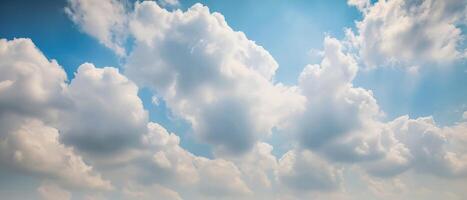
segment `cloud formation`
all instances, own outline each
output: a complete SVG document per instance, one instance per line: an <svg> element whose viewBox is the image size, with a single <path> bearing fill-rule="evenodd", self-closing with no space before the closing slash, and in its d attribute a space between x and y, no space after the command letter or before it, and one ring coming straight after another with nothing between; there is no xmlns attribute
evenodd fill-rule
<svg viewBox="0 0 467 200"><path fill-rule="evenodd" d="M124 31L127 21L127 17L125 11L125 5L119 0L106 0L102 1L82 0L78 1L72 0L68 0L68 5L65 9L65 13L69 16L74 23L78 24L80 29L94 37L105 46L113 50L118 56L124 56L126 52L124 46L126 36Z"/></svg>
<svg viewBox="0 0 467 200"><path fill-rule="evenodd" d="M217 151L229 154L238 154L250 150L259 139L269 134L274 127L279 124L281 119L298 109L302 100L299 95L294 95L293 89L272 82L272 78L278 66L276 62L268 52L250 40L241 32L235 32L227 24L222 15L218 13L210 13L208 8L199 4L195 4L185 12L178 10L170 12L160 7L154 2L136 3L129 25L130 31L135 39L134 49L130 54L125 65L125 73L140 86L150 88L159 96L163 98L173 113L190 122L195 133L203 140L215 146Z"/></svg>
<svg viewBox="0 0 467 200"><path fill-rule="evenodd" d="M2 127L0 142L0 169L5 170L16 171L33 174L39 180L54 181L38 188L38 193L44 198L51 198L54 194L68 198L68 193L62 187L72 190L79 188L94 190L111 190L116 187L122 188L122 195L131 198L146 198L153 197L149 191L157 190L161 198L181 199L179 192L185 196L191 194L197 199L234 197L253 194L244 180L248 175L231 161L220 159L212 159L196 156L180 147L180 138L158 124L147 121L147 115L137 95L138 88L114 68L95 68L91 63L85 63L79 67L74 79L67 84L62 68L55 62L49 62L28 39L17 39L9 41L2 39L2 55L17 55L14 60L2 59L1 71L9 70L1 81L4 85L1 95L2 107L15 108L14 103L22 104L23 102L8 98L12 88L30 85L32 80L17 78L18 74L31 71L58 71L58 77L51 76L47 73L36 73L37 77L29 93L20 95L42 95L36 103L41 103L50 107L43 106L39 111L4 109L0 123L10 125ZM47 79L54 83L44 86L41 81ZM271 158L270 149L262 153ZM244 163L242 167L251 169L254 167ZM104 179L95 169L99 171L110 180ZM172 188L181 184L181 188L176 187L177 193ZM130 184L123 184L130 178ZM93 167L86 163L92 163ZM269 182L267 177L264 181Z"/></svg>
<svg viewBox="0 0 467 200"><path fill-rule="evenodd" d="M311 152L306 150L304 151L295 151L293 150L286 153L279 161L279 166L277 172L280 182L292 189L302 191L324 191L335 190L339 187L341 175L339 170L325 161L315 155Z"/></svg>
<svg viewBox="0 0 467 200"><path fill-rule="evenodd" d="M122 71L113 67L97 67L90 63L81 64L70 81L57 61L47 59L29 39L0 40L0 175L7 174L15 179L27 173L38 199L104 199L117 197L123 199L321 199L360 199L371 192L377 199L420 198L436 194L441 198L461 199L467 195L462 191L467 175L467 123L466 114L456 123L446 126L437 125L431 116L415 118L402 116L392 120L382 120L384 114L371 91L354 85L362 59L367 66L375 66L395 60L412 65L428 62L444 62L461 58L465 53L457 47L462 36L455 24L465 19L465 7L457 6L456 1L383 1L373 4L368 1L348 1L363 12L363 20L357 24L358 35L348 32L348 39L341 41L330 36L325 36L322 60L317 64L307 65L299 75L297 85L287 86L273 79L278 65L269 52L246 37L244 33L233 30L220 13L212 13L207 6L196 4L185 11L164 9L156 2L137 2L132 6L116 0L99 1L71 0L65 11L76 25L123 58ZM148 88L175 116L188 122L195 136L214 147L211 159L182 148L181 138L158 123L150 120L138 94L139 88ZM274 147L266 142L270 135L280 135L286 138L278 143L289 145L284 154L274 152ZM431 31L440 37L413 37L412 32ZM405 40L411 40L403 51L395 51ZM417 194L413 188L423 188L422 194ZM352 50L357 47L357 56Z"/></svg>
<svg viewBox="0 0 467 200"><path fill-rule="evenodd" d="M357 7L363 13L363 19L356 24L358 30L356 35L350 31L348 32L352 41L357 47L360 56L362 60L367 66L372 67L401 64L407 67L431 64L440 64L466 58L466 53L465 46L461 44L465 38L460 26L465 26L467 19L465 13L467 12L465 2L461 0L450 0L446 1L438 0L425 0L421 1L411 0L407 1L403 0L384 0L375 2L350 0L348 3Z"/></svg>
<svg viewBox="0 0 467 200"><path fill-rule="evenodd" d="M59 131L52 126L58 118L58 111L62 105L62 100L65 84L66 76L62 68L54 61L47 60L29 39L17 39L10 41L2 39L0 43L1 50L0 55L1 60L0 71L4 72L0 80L2 87L0 97L1 101L0 136L0 159L2 164L1 169L18 170L37 176L45 176L73 187L77 187L108 190L112 188L111 183L105 180L88 165L84 162L81 156L77 155L73 149L62 144L59 140Z"/></svg>
<svg viewBox="0 0 467 200"><path fill-rule="evenodd" d="M312 150L322 151L333 159L342 161L347 159L352 161L363 159L368 159L378 153L378 147L370 140L371 135L363 132L371 127L380 113L379 108L371 92L362 88L356 88L351 84L357 72L358 68L356 62L352 56L343 53L343 48L340 42L334 38L326 37L324 43L324 52L322 62L318 65L307 65L299 76L299 86L301 94L307 99L304 111L295 117L291 118L291 130L294 130L301 145L306 148Z"/></svg>
<svg viewBox="0 0 467 200"><path fill-rule="evenodd" d="M81 65L78 69L74 79L70 82L65 94L70 103L69 108L62 110L60 126L63 133L62 138L65 143L75 146L81 151L85 151L94 154L106 154L124 150L138 145L141 135L145 133L148 120L147 112L143 108L142 102L137 95L138 87L118 72L116 68L111 67L97 68L89 62Z"/></svg>

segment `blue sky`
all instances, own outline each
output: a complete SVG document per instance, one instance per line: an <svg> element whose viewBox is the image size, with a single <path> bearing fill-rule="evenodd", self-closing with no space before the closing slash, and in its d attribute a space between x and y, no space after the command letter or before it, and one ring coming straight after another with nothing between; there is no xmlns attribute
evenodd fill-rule
<svg viewBox="0 0 467 200"><path fill-rule="evenodd" d="M107 0L96 2L85 0L62 0L36 1L19 0L0 2L0 39L4 53L0 52L0 89L0 127L0 133L0 149L5 149L5 154L0 154L0 177L12 176L16 184L0 190L0 194L8 193L11 199L31 198L50 199L47 195L63 195L63 199L107 198L132 199L155 195L169 199L249 199L292 198L358 199L370 191L375 199L407 198L416 199L455 197L461 199L467 195L461 188L466 185L467 163L464 146L467 123L466 3L462 1L425 0L416 2L399 0L379 1L354 0L322 1L315 0L279 1L220 1L162 0L154 2ZM86 178L77 180L66 171L57 175L48 171L47 166L69 169L53 162L36 160L4 161L9 165L2 166L2 159L17 158L18 152L28 155L28 141L35 137L24 134L36 132L55 139L51 148L43 144L42 149L55 150L50 155L58 160L68 155L81 159L77 168L91 166L95 171L78 175ZM200 177L194 183L182 181L184 176ZM29 163L42 163L45 167L23 167ZM399 193L376 192L380 186L386 191L404 191ZM125 54L120 56L115 47L124 48ZM95 189L80 189L82 182ZM45 65L38 55L44 55L48 60ZM55 59L62 68L57 68L50 59ZM67 81L60 74L61 69L66 73ZM26 69L35 65L34 74ZM220 13L225 19L219 19L214 12ZM14 174L7 170L20 168ZM219 185L214 192L205 192ZM31 41L14 39L28 37ZM208 172L219 172L219 177Z"/></svg>

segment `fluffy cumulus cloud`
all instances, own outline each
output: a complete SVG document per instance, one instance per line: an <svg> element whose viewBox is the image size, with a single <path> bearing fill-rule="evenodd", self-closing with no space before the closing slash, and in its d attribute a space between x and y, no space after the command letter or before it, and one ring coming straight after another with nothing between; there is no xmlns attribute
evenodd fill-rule
<svg viewBox="0 0 467 200"><path fill-rule="evenodd" d="M466 123L464 119L451 126L440 127L435 122L431 116L411 119L407 116L402 116L391 121L381 125L381 138L380 142L383 146L384 152L384 156L378 159L362 163L362 167L370 174L377 177L393 177L408 171L421 174L430 174L438 177L451 178L465 178L467 170L467 156L465 148L466 141L465 139Z"/></svg>
<svg viewBox="0 0 467 200"><path fill-rule="evenodd" d="M76 24L85 32L91 35L97 39L103 44L114 51L121 56L125 55L124 43L125 41L125 34L124 30L126 21L125 5L119 0L103 1L83 0L77 1L73 0L69 0L68 5L65 9L65 11Z"/></svg>
<svg viewBox="0 0 467 200"><path fill-rule="evenodd" d="M412 119L405 115L389 122L382 122L380 118L381 112L371 91L354 87L352 83L357 71L356 61L351 55L343 53L344 49L340 41L327 37L324 42L324 52L322 62L318 65L308 65L300 75L299 84L300 92L308 99L304 111L292 119L294 122L288 130L295 130L295 136L302 148L315 151L329 159L336 161L358 163L372 175L382 177L392 177L408 170L414 170L419 173L426 173L446 177L465 176L465 150L461 147L465 140L459 138L465 130L465 122L461 121L454 126L442 127L437 126L431 117Z"/></svg>
<svg viewBox="0 0 467 200"><path fill-rule="evenodd" d="M218 151L230 154L242 153L252 148L258 139L266 135L286 116L299 108L302 100L299 95L294 95L293 88L288 88L280 84L272 84L272 78L278 65L268 52L247 38L243 33L234 31L229 27L221 14L217 13L211 13L207 7L196 4L185 12L179 10L170 12L160 7L154 2L136 3L129 24L130 30L135 39L135 46L128 58L128 62L125 66L126 74L139 85L151 88L156 94L164 99L173 113L190 122L195 133L205 141L215 146Z"/></svg>
<svg viewBox="0 0 467 200"><path fill-rule="evenodd" d="M251 192L248 186L243 179L242 173L234 163L223 159L209 159L204 157L196 156L179 146L180 138L174 134L167 132L167 130L158 124L154 123L148 123L148 134L144 136L143 142L151 152L146 159L147 163L136 167L140 168L141 174L137 175L141 182L147 182L161 184L167 187L172 187L179 186L178 191L184 196L192 193L191 198L198 199L236 197L250 194Z"/></svg>
<svg viewBox="0 0 467 200"><path fill-rule="evenodd" d="M426 172L441 176L462 177L467 175L467 157L465 146L465 141L458 137L465 134L466 124L464 122L452 127L441 128L437 126L432 117L428 117L415 119L409 119L406 115L393 121L389 124L395 133L396 138L408 148L410 152L409 162L419 172Z"/></svg>
<svg viewBox="0 0 467 200"><path fill-rule="evenodd" d="M466 58L466 54L465 45L461 45L464 39L464 35L460 26L465 26L467 18L465 14L467 6L464 0L450 0L446 1L440 0L383 0L370 4L369 1L355 0L350 0L348 3L355 6L362 11L363 19L357 23L357 35L349 32L354 43L358 48L359 54L365 64L371 67L386 65L401 64L408 67L427 64L440 64Z"/></svg>
<svg viewBox="0 0 467 200"><path fill-rule="evenodd" d="M0 43L0 118L1 135L5 134L15 128L24 117L37 117L47 121L54 121L57 117L57 107L67 104L62 97L65 86L66 74L57 63L55 60L49 61L35 46L30 39L18 39L10 41L1 38Z"/></svg>
<svg viewBox="0 0 467 200"><path fill-rule="evenodd" d="M379 155L380 149L377 141L378 134L368 134L366 131L370 129L374 129L378 117L381 113L371 91L352 86L352 82L358 70L356 62L352 56L343 53L343 47L340 41L334 38L326 37L324 43L324 52L322 62L318 65L307 65L299 77L299 89L301 94L306 97L306 103L303 112L291 118L290 128L300 142L300 145L307 149L319 151L336 160L343 161L347 160L351 161L365 159L370 159Z"/></svg>
<svg viewBox="0 0 467 200"><path fill-rule="evenodd" d="M215 147L215 156L224 159L209 159L196 156L179 146L179 138L156 123L148 123L148 133L143 136L143 142L151 151L138 176L161 187L173 188L174 183L185 185L178 191L182 197L197 191L208 197L220 198L234 194L243 194L243 198L253 197L269 198L260 192L275 190L287 193L297 193L315 191L339 191L344 185L342 172L348 167L354 165L373 176L390 179L410 171L422 174L426 173L444 177L463 176L465 154L461 144L454 144L462 131L462 123L452 127L439 127L432 123L425 122L425 118L413 119L402 117L386 123L380 119L383 114L370 90L352 85L358 71L358 60L363 59L366 65L373 66L396 62L413 65L427 63L451 61L463 57L463 51L459 46L462 37L456 24L466 17L458 15L465 8L454 9L454 2L420 2L384 1L372 4L368 1L349 1L363 12L364 18L357 26L357 35L350 32L344 46L340 40L329 37L325 37L322 63L306 66L300 76L297 86L287 87L274 82L274 74L278 66L266 50L247 39L243 33L233 31L220 13L211 13L207 7L197 4L185 11L168 11L154 2L137 2L126 10L128 30L127 34L134 42L124 65L125 74L140 86L149 88L166 103L172 112L190 123L195 134ZM272 146L259 142L274 128L290 133L297 145L277 161L276 157L271 154ZM413 38L413 32L428 31L443 37L435 37L426 34ZM359 56L351 55L346 47L357 48ZM407 47L400 49L401 39L411 41ZM403 18L407 23L403 26L394 25ZM293 198L293 195L279 194L280 198ZM151 173L153 167L165 173ZM432 18L426 17L435 13L440 14ZM187 176L194 177L190 180L182 179ZM216 187L215 191L205 189ZM451 14L447 14L449 9L453 9Z"/></svg>
<svg viewBox="0 0 467 200"><path fill-rule="evenodd" d="M32 120L23 124L16 130L0 140L0 147L1 151L0 158L6 166L12 169L21 170L42 176L42 175L60 180L65 184L84 188L111 189L110 183L102 179L100 175L92 171L92 167L86 165L80 156L76 155L71 148L67 147L60 143L58 139L59 135L57 130L53 128L45 126L40 121Z"/></svg>
<svg viewBox="0 0 467 200"><path fill-rule="evenodd" d="M251 191L243 179L243 172L231 161L220 159L212 159L196 156L179 146L180 139L158 124L147 121L146 111L142 107L141 101L137 96L137 87L114 68L96 68L91 64L87 63L80 66L74 79L67 85L62 68L55 62L49 62L38 50L29 39L18 39L10 41L2 40L3 55L16 55L16 60L3 59L1 70L8 72L1 80L6 83L0 96L3 101L1 122L10 125L2 127L0 141L0 169L14 173L27 173L35 176L39 180L52 181L56 183L42 185L38 189L39 195L47 200L59 194L65 198L71 195L58 185L71 189L76 188L107 191L117 187L122 187L122 195L131 198L151 198L149 191L157 190L161 198L181 199L180 195L194 194L200 199L211 198L223 198L227 196L249 195ZM51 105L50 107L44 106L40 112L33 110L13 110L25 102L15 98L20 95L31 100L30 104ZM16 78L20 75L31 71L60 72L51 74L37 72L35 80ZM31 87L30 94L21 93L8 97L14 92L10 88ZM97 169L106 169L102 175L84 161L94 163ZM99 154L112 152L111 159ZM133 178L133 184L124 184L128 178ZM180 184L184 187L176 188L181 194L171 188ZM44 86L41 81L53 83ZM43 95L36 100L34 95ZM54 99L61 99L60 103L56 103ZM76 152L83 152L83 157ZM103 163L102 160L114 161ZM131 169L138 169L135 174ZM111 182L102 177L109 177ZM122 164L121 159L128 161ZM22 47L10 48L15 45Z"/></svg>
<svg viewBox="0 0 467 200"><path fill-rule="evenodd" d="M69 0L66 12L76 25L122 57L123 74L115 67L97 67L90 63L80 65L70 81L57 61L47 59L29 39L0 40L0 185L8 178L20 180L27 175L30 185L18 186L42 199L198 199L360 199L368 194L378 199L424 199L436 193L439 198L461 199L467 195L462 191L467 175L467 111L460 121L448 126L438 126L431 116L413 119L405 116L383 122L383 113L371 91L352 84L359 70L359 59L372 66L395 61L413 65L428 62L444 62L461 58L465 53L459 46L462 35L456 25L465 19L465 5L460 1L383 1L375 3L358 0L348 1L363 12L363 20L357 24L357 34L349 33L346 41L325 37L321 63L306 65L294 86L286 86L273 80L278 64L266 50L230 27L220 13L213 13L205 6L196 4L185 11L178 10L168 11L159 5L176 6L178 1L136 2L131 6L122 1L110 0L101 1ZM156 122L151 121L137 92L142 87L151 89L157 102L163 102L175 117L188 121L195 136L214 147L211 159L182 148L181 138ZM283 134L284 141L278 142L288 146L283 155L274 151L274 146L265 142L271 134ZM355 46L360 52L353 56ZM131 43L132 48L126 48L126 42Z"/></svg>
<svg viewBox="0 0 467 200"><path fill-rule="evenodd" d="M105 191L117 187L122 188L121 195L130 198L151 198L154 191L163 198L176 199L189 195L196 199L237 197L253 195L250 187L257 185L254 179L247 183L244 179L251 177L247 173L251 171L262 178L258 184L271 185L269 176L274 168L275 157L270 154L273 147L262 143L254 147L255 151L244 156L249 158L235 161L242 167L231 161L222 159L212 159L196 156L180 147L180 138L156 123L148 122L146 112L142 107L141 101L137 96L137 87L114 68L95 68L91 63L85 63L78 68L75 78L68 83L61 67L55 61L49 62L29 39L19 39L10 41L2 40L5 58L11 55L16 55L14 60L2 59L2 71L8 72L2 79L2 83L6 83L0 96L3 101L1 122L10 126L2 126L2 134L0 140L2 170L17 171L24 173L34 174L38 179L56 182L40 186L37 190L41 197L47 199L58 197L68 198L71 194L62 188L80 188ZM44 105L37 110L19 110L21 104ZM31 71L36 72L32 79L16 78ZM255 169L256 158L264 159L261 169ZM17 90L18 94L13 93L17 87L29 89L30 93L25 93L21 90ZM21 98L30 99L28 103L20 102ZM133 180L131 184L124 184L129 177ZM263 168L270 170L268 175L263 172ZM118 161L102 163L102 160ZM101 169L101 175L93 169ZM106 158L108 153L112 153L110 158ZM96 165L89 166L85 161ZM122 159L129 162L117 162ZM38 98L33 95L43 95ZM83 157L76 152L83 153ZM109 177L109 181L102 177Z"/></svg>
<svg viewBox="0 0 467 200"><path fill-rule="evenodd" d="M59 131L50 125L55 124L59 109L66 104L63 95L66 77L65 73L55 61L48 61L29 39L17 39L10 41L2 39L0 45L1 52L0 56L2 76L0 80L3 86L0 93L1 106L0 130L1 168L7 170L19 170L39 177L45 176L63 183L72 187L77 187L97 189L111 189L111 183L105 180L88 165L83 161L82 157L76 154L73 149L62 144L59 140Z"/></svg>
<svg viewBox="0 0 467 200"><path fill-rule="evenodd" d="M142 102L137 95L138 89L136 85L120 74L116 68L110 67L106 67L101 69L95 68L93 64L85 63L79 67L75 76L67 88L66 95L70 100L70 106L62 110L62 118L60 126L63 133L62 139L65 143L73 145L82 151L92 152L93 154L118 152L136 146L140 141L141 135L146 131L147 113L143 108Z"/></svg>
<svg viewBox="0 0 467 200"><path fill-rule="evenodd" d="M335 190L339 187L341 176L339 169L336 168L307 150L301 151L293 150L286 153L279 161L279 165L277 171L278 178L285 186L294 190L305 191L324 191Z"/></svg>

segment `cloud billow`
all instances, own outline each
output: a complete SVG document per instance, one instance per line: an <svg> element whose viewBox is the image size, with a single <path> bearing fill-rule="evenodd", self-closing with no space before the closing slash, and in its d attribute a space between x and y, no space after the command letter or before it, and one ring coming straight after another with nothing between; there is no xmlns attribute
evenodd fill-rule
<svg viewBox="0 0 467 200"><path fill-rule="evenodd" d="M117 197L121 199L282 199L410 199L465 196L463 189L467 175L466 137L467 123L466 116L451 125L441 126L435 122L432 116L413 118L404 115L391 120L384 119L384 114L371 90L353 85L363 66L379 66L392 62L405 65L416 65L435 62L441 63L461 59L465 53L458 45L462 35L454 24L464 20L465 5L457 1L381 1L373 4L368 1L348 1L363 13L363 20L357 23L357 34L347 31L347 37L341 40L328 36L324 37L322 59L316 64L306 65L297 79L297 85L287 86L275 80L275 73L279 66L269 52L242 33L231 28L222 14L210 11L207 6L196 4L184 11L163 9L164 3L149 1L129 3L115 0L94 1L82 0L69 0L65 12L81 31L95 38L122 58L122 70L110 66L100 67L88 62L79 66L72 80L68 80L63 68L54 60L50 60L28 39L0 40L0 169L14 179L29 176L32 186L20 185L18 189L30 192L31 186L39 199L101 199ZM212 158L200 156L182 146L181 138L156 122L152 122L137 92L142 88L149 88L167 107L174 116L188 122L195 137L213 147ZM424 34L414 38L418 32L432 32L436 37ZM163 1L175 7L179 1ZM277 153L275 148L282 148L284 154ZM281 136L280 142L270 137Z"/></svg>

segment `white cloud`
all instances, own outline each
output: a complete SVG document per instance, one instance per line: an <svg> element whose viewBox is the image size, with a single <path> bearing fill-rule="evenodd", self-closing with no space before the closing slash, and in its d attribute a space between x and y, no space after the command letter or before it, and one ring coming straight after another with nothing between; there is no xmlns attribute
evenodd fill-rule
<svg viewBox="0 0 467 200"><path fill-rule="evenodd" d="M385 156L381 159L362 164L362 167L366 169L370 174L381 177L393 177L412 169L415 173L435 175L446 178L463 178L467 176L467 150L465 147L467 140L463 133L467 130L467 125L464 120L452 126L440 127L435 123L432 117L423 117L415 119L411 119L407 116L402 116L381 126L384 126L382 134L383 138L382 143L386 146Z"/></svg>
<svg viewBox="0 0 467 200"><path fill-rule="evenodd" d="M60 127L63 132L61 137L65 143L74 146L79 150L85 152L90 152L95 155L113 153L128 149L139 145L141 136L146 132L147 114L143 107L142 102L137 95L138 87L118 72L118 69L112 67L96 68L92 64L86 63L80 66L77 71L67 90L66 95L71 101L69 108L63 109L60 122Z"/></svg>
<svg viewBox="0 0 467 200"><path fill-rule="evenodd" d="M242 153L252 148L258 139L270 133L271 129L279 123L283 117L298 109L302 100L298 95L294 95L292 89L279 84L275 85L270 81L277 68L277 64L270 54L252 41L248 40L243 33L233 31L227 24L220 13L210 13L207 7L197 4L184 12L178 10L170 12L160 7L154 2L135 3L135 10L130 21L130 30L136 40L134 49L130 54L124 72L139 85L149 87L165 100L169 108L177 115L190 122L195 133L205 141L215 146L217 151L232 154Z"/></svg>
<svg viewBox="0 0 467 200"><path fill-rule="evenodd" d="M274 126L279 126L283 118L299 109L304 99L295 94L294 88L286 87L280 84L273 84L272 78L278 66L276 62L268 52L250 40L241 32L235 32L229 27L221 14L217 13L211 13L207 7L197 4L192 7L185 12L178 10L170 12L162 8L154 2L135 2L134 11L125 11L128 15L128 23L129 35L134 36L134 48L129 54L125 68L125 73L141 87L149 87L166 102L171 111L177 116L187 120L191 124L195 134L207 142L214 145L217 152L227 154L239 154L251 149L259 139L269 134ZM86 14L100 8L90 8L78 2L71 3L75 10L80 10L87 20L100 17ZM101 25L105 32L119 32L110 27ZM91 32L88 33L105 43L105 40ZM81 27L87 27L83 23L77 22Z"/></svg>
<svg viewBox="0 0 467 200"><path fill-rule="evenodd" d="M374 195L374 199L388 200L393 199L453 199L460 200L464 198L467 194L463 188L465 187L466 180L458 179L449 179L433 176L426 176L426 174L420 174L409 173L393 178L383 178L373 177L363 174L360 179L364 182L361 183L367 185L368 189L363 197Z"/></svg>
<svg viewBox="0 0 467 200"><path fill-rule="evenodd" d="M287 187L297 191L303 192L322 191L337 190L340 186L341 176L341 172L336 168L311 152L307 150L291 150L284 155L279 161L277 173L278 180Z"/></svg>
<svg viewBox="0 0 467 200"><path fill-rule="evenodd" d="M73 149L60 143L58 130L50 125L56 124L61 108L68 105L63 96L66 85L66 76L62 68L54 61L49 61L35 46L29 39L17 39L9 41L2 39L0 43L0 80L3 84L0 93L0 132L1 166L7 169L17 169L36 176L43 176L60 181L64 184L75 187L99 189L111 189L111 183L102 178L75 153Z"/></svg>
<svg viewBox="0 0 467 200"><path fill-rule="evenodd" d="M101 196L127 195L127 198L153 198L156 193L165 199L241 199L302 198L297 191L325 194L337 199L342 199L343 180L342 169L356 167L385 180L411 173L464 178L466 172L465 121L449 127L438 127L431 118L410 119L404 116L388 123L380 121L381 112L372 92L352 85L358 70L357 63L336 38L325 37L323 59L319 65L308 65L301 73L298 86L287 87L273 81L277 64L270 54L240 32L233 31L220 13L210 13L207 7L197 4L186 11L166 11L153 2L137 2L132 10L120 1L89 2L85 1L69 1L68 14L83 30L120 55L125 55L124 44L126 36L134 37L134 47L125 60L125 73L140 86L151 88L175 115L190 122L196 135L215 147L214 158L210 159L195 155L180 146L180 138L157 123L150 122L137 94L139 88L114 68L97 68L88 63L82 65L69 85L65 83L66 75L58 64L45 58L34 46L30 40L22 39L10 41L0 40L0 131L1 165L37 175L41 179L53 180L61 185L57 188L43 186L41 190L62 193L60 189L62 185L69 189L73 186L110 189L111 184L97 173L96 168L120 190L105 193ZM430 45L418 54L391 51L392 46L382 50L360 40L368 36L361 32L351 41L360 47L362 59L366 59L365 48L380 57L367 62L379 63L382 55L409 63L446 61L457 58L462 52L451 44L457 43L455 27L441 48L438 40L427 38ZM363 9L365 19L359 25L360 32L366 28L363 24L380 10L393 8L396 14L381 12L391 20L418 18L427 22L445 24L436 29L422 26L421 30L433 31L437 34L447 33L444 25L460 19L455 8L452 15L445 15L446 7L436 8L424 2L413 8L433 14L435 9L442 14L433 18L436 22L417 16L409 15L394 1L371 5L366 1L353 1L348 3ZM272 154L272 146L260 141L275 128L291 133L300 145L287 152L279 161ZM413 26L400 31L392 20L376 28L386 39L374 45L409 35ZM430 54L451 52L454 57L424 57ZM385 26L396 29L391 32L398 36L387 36ZM408 44L409 51L419 48L418 42ZM433 1L433 5L452 5Z"/></svg>
<svg viewBox="0 0 467 200"><path fill-rule="evenodd" d="M2 38L0 41L0 130L0 135L7 133L19 123L23 117L38 117L50 122L57 118L57 108L67 103L62 99L62 94L65 87L66 74L54 59L49 61L35 46L30 39L16 39L8 41Z"/></svg>
<svg viewBox="0 0 467 200"><path fill-rule="evenodd" d="M334 161L357 163L373 175L381 177L392 177L412 169L420 173L426 173L447 177L466 176L466 161L465 148L462 147L466 140L461 138L460 133L465 132L465 122L460 122L454 126L441 128L436 125L431 117L414 119L404 116L387 123L380 120L381 112L371 92L361 88L355 88L352 83L357 71L357 65L352 56L343 53L344 49L339 40L327 37L324 42L324 53L322 62L318 65L308 65L300 75L299 86L301 93L308 99L303 113L291 118L293 122L289 128L295 133L301 147L314 151Z"/></svg>
<svg viewBox="0 0 467 200"><path fill-rule="evenodd" d="M239 156L229 157L228 159L237 165L239 169L242 173L244 178L247 182L255 191L262 190L270 190L274 186L273 182L274 176L274 171L277 167L277 161L276 157L272 153L273 147L267 143L259 142L255 146L251 151L246 154Z"/></svg>
<svg viewBox="0 0 467 200"><path fill-rule="evenodd" d="M0 142L0 161L2 170L15 169L22 173L29 173L41 180L54 180L61 186L68 188L84 188L106 190L121 186L128 179L135 181L142 187L130 189L130 194L139 194L138 190L142 190L143 195L155 188L159 188L172 198L180 198L165 187L174 186L185 194L193 194L197 199L230 197L251 194L250 189L243 180L244 176L235 164L229 161L220 159L212 159L196 156L181 147L179 137L170 133L157 123L147 123L147 115L137 94L138 88L114 68L105 68L99 69L88 63L81 65L73 80L67 85L63 70L58 64L49 62L35 47L30 40L22 39L10 41L2 40L2 55L15 55L17 59L3 60L0 70L7 72L1 82L8 82L0 94L0 99L7 99L0 106L10 109L0 119L1 123L10 125L1 129ZM38 111L32 110L19 111L10 108L20 108L23 103L15 98L8 99L6 94L13 94L10 87L27 87L29 83L31 93L20 94L24 96L39 94L35 90L52 92L45 93L38 103L31 100L31 104L48 105L43 107ZM115 187L83 161L83 157L77 154L72 147L76 147L85 157L115 183ZM33 70L37 71L35 79L32 74L27 74L33 81L25 78L17 80L15 75ZM127 151L117 151L109 157L98 155L108 150L110 144L110 150L131 148ZM43 192L58 192L44 186L39 190ZM148 181L157 185L146 190ZM45 77L51 83L46 85L41 82ZM54 117L43 114L54 110ZM60 73L40 73L44 71L57 71ZM64 140L71 148L61 143L60 137ZM39 60L27 60L31 55ZM9 48L13 44L23 48ZM135 174L131 169L139 169ZM127 141L132 141L128 147ZM47 119L47 123L40 120Z"/></svg>
<svg viewBox="0 0 467 200"><path fill-rule="evenodd" d="M178 136L168 133L166 129L159 125L154 123L148 123L148 133L143 140L145 144L149 145L150 149L155 150L151 157L152 164L142 170L146 181L155 181L167 185L178 185L182 193L186 193L190 191L195 191L195 197L203 198L212 197L219 198L249 194L250 190L243 180L242 174L234 163L220 159L209 159L202 157L196 156L182 148L179 145L180 140ZM157 168L157 172L152 170Z"/></svg>
<svg viewBox="0 0 467 200"><path fill-rule="evenodd" d="M370 0L348 0L347 4L348 3L350 5L357 7L359 10L364 12L367 11L367 10L370 5Z"/></svg>
<svg viewBox="0 0 467 200"><path fill-rule="evenodd" d="M330 37L326 37L324 43L324 52L323 59L319 65L307 65L300 75L299 82L299 88L302 95L306 97L307 101L303 112L289 119L291 121L287 130L291 130L298 139L302 147L320 152L334 160L343 161L353 161L373 159L381 154L378 144L374 140L380 137L376 134L368 134L366 130L374 128L377 118L382 114L371 92L362 88L357 88L352 85L352 81L356 75L358 69L354 58L349 55L343 53L344 50L339 40Z"/></svg>
<svg viewBox="0 0 467 200"><path fill-rule="evenodd" d="M74 187L108 190L112 188L110 182L102 179L100 175L93 171L92 168L85 163L80 156L76 155L72 148L67 147L60 143L58 139L59 135L58 130L44 125L41 121L35 120L28 120L15 130L4 136L0 137L0 159L2 164L11 169L21 170L26 173L31 173L40 176L45 176L52 179L57 179L66 185Z"/></svg>
<svg viewBox="0 0 467 200"><path fill-rule="evenodd" d="M125 5L119 0L101 0L97 1L89 0L68 0L68 6L64 9L74 23L78 24L81 29L97 39L107 47L113 50L117 54L121 56L125 55L124 43L125 41L125 26L126 20Z"/></svg>
<svg viewBox="0 0 467 200"><path fill-rule="evenodd" d="M417 172L431 173L436 175L452 177L463 177L467 176L467 155L465 145L465 140L455 148L455 142L462 142L457 136L463 135L467 129L467 125L465 122L453 127L439 128L431 117L413 119L409 119L406 115L391 122L389 125L395 132L395 137L410 150L411 158L411 164Z"/></svg>
<svg viewBox="0 0 467 200"><path fill-rule="evenodd" d="M246 185L241 177L241 174L238 168L232 163L221 159L217 160L209 160L201 158L198 158L195 163L199 171L201 182L199 185L199 188L202 193L208 196L212 196L218 198L224 198L230 196L242 196L250 194L251 192L247 185Z"/></svg>
<svg viewBox="0 0 467 200"><path fill-rule="evenodd" d="M465 59L466 52L460 44L464 38L461 29L458 25L466 23L466 3L462 0L425 0L419 1L411 0L407 1L403 0L382 0L370 5L364 1L355 1L351 0L348 4L355 5L363 11L363 20L357 23L358 33L354 38L359 51L359 54L365 64L370 67L395 64L399 63L408 67L432 63L436 64L450 62L459 59Z"/></svg>

